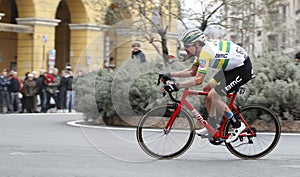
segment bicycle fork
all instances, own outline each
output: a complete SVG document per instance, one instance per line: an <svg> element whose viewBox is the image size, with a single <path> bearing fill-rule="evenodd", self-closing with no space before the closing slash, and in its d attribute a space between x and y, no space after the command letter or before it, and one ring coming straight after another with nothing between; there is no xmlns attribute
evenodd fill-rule
<svg viewBox="0 0 300 177"><path fill-rule="evenodd" d="M172 114L164 130L164 133L167 134L169 133L173 124L175 119L181 110L182 106L181 104L175 104L173 105L175 108L175 110Z"/></svg>

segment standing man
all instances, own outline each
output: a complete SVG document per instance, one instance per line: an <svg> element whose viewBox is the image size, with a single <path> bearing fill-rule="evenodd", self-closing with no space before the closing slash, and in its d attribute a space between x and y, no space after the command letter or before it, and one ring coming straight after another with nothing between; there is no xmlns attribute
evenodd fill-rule
<svg viewBox="0 0 300 177"><path fill-rule="evenodd" d="M67 69L66 72L67 72L65 77L66 79L66 91L67 89L66 96L66 112L75 112L75 91L73 87L74 78L73 73L71 69Z"/></svg>
<svg viewBox="0 0 300 177"><path fill-rule="evenodd" d="M0 112L3 112L4 105L7 109L7 113L12 113L13 111L13 107L11 103L10 93L9 92L9 88L11 84L10 80L9 79L8 74L6 69L4 69L0 78L0 86L2 91L1 92L1 99L2 97L0 108Z"/></svg>
<svg viewBox="0 0 300 177"><path fill-rule="evenodd" d="M58 108L57 106L57 112L60 113L64 112L66 104L66 78L65 78L67 70L66 72L66 70L62 70L61 72L60 79L60 84L58 88L59 92L58 94L58 98L59 104L57 104ZM68 69L68 66L67 67Z"/></svg>
<svg viewBox="0 0 300 177"><path fill-rule="evenodd" d="M136 42L132 43L132 53L131 58L134 59L139 59L141 63L142 63L146 62L146 58L145 55L140 49L141 46L139 42Z"/></svg>
<svg viewBox="0 0 300 177"><path fill-rule="evenodd" d="M37 94L39 98L40 108L41 106L41 112L44 112L46 109L43 104L45 99L44 94L46 86L44 82L45 79L44 74L45 76L45 72L42 68L39 72L40 75L39 76L36 80L37 88Z"/></svg>
<svg viewBox="0 0 300 177"><path fill-rule="evenodd" d="M22 81L18 76L16 71L13 71L10 80L11 84L9 88L11 100L11 105L15 108L13 108L16 112L20 113L22 109L22 106L21 101L19 95L21 94L22 90Z"/></svg>

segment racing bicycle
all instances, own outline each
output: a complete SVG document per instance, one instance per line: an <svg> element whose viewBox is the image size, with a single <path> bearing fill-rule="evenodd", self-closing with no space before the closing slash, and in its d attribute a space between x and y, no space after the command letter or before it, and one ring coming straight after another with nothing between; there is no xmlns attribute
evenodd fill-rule
<svg viewBox="0 0 300 177"><path fill-rule="evenodd" d="M242 94L245 93L245 89L240 87L238 90L227 94L227 98L229 102L229 107L234 113L234 117L242 122L246 125L246 129L242 132L236 140L230 143L226 143L225 140L231 135L232 126L230 122L226 117L222 117L222 121L219 128L214 128L186 98L190 96L204 96L208 95L208 92L192 90L185 88L179 101L169 91L168 93L173 103L156 107L146 112L140 120L137 127L136 134L138 143L144 152L153 157L159 159L170 159L178 157L187 151L191 146L195 137L195 124L199 122L207 129L210 135L209 138L210 143L217 145L224 144L231 153L241 159L257 159L265 156L271 152L276 146L280 138L281 130L280 122L275 114L269 109L260 105L250 105L241 107L236 105L235 102L238 93ZM176 80L172 78L171 80L164 82L167 83L173 82Z"/></svg>

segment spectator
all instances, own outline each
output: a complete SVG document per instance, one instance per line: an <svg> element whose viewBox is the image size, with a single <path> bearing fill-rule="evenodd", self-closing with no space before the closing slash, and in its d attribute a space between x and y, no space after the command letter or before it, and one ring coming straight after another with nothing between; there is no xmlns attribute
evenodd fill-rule
<svg viewBox="0 0 300 177"><path fill-rule="evenodd" d="M39 98L41 108L41 112L44 112L46 109L43 104L45 99L44 96L44 94L46 86L44 82L45 81L44 74L45 76L45 72L42 68L39 72L40 75L39 76L36 80L37 88L37 94Z"/></svg>
<svg viewBox="0 0 300 177"><path fill-rule="evenodd" d="M11 102L10 94L9 92L9 88L11 84L11 81L10 81L8 76L6 75L8 74L6 69L4 69L0 78L1 94L1 99L2 97L0 108L0 112L3 112L3 108L6 107L7 109L7 113L11 113L13 112L13 108Z"/></svg>
<svg viewBox="0 0 300 177"><path fill-rule="evenodd" d="M10 78L11 86L10 84L9 91L10 91L11 103L14 108L14 111L20 113L22 109L22 105L20 100L20 96L22 92L22 82L20 78L18 76L16 71L12 72L12 76Z"/></svg>
<svg viewBox="0 0 300 177"><path fill-rule="evenodd" d="M45 79L44 82L46 86L46 88L44 93L45 99L43 105L44 103L44 108L43 112L47 112L51 107L50 101L52 97L55 102L55 106L57 107L58 101L58 96L57 89L60 83L60 78L58 74L58 69L56 68L50 68L49 71L49 73L45 75Z"/></svg>
<svg viewBox="0 0 300 177"><path fill-rule="evenodd" d="M132 43L132 53L131 58L134 59L139 59L140 61L140 62L144 63L142 62L146 62L146 58L145 55L140 49L141 46L139 42L136 42Z"/></svg>
<svg viewBox="0 0 300 177"><path fill-rule="evenodd" d="M56 105L58 105L57 110L58 108L57 112L61 113L65 111L66 107L66 80L65 75L66 71L64 70L61 71L60 80L60 84L58 88L59 92L58 93L58 102L60 103Z"/></svg>
<svg viewBox="0 0 300 177"><path fill-rule="evenodd" d="M38 112L37 109L38 105L37 107L37 97L38 97L36 92L36 95L34 97L34 112L37 113ZM30 72L33 74L33 79L36 83L37 81L37 77L38 79L37 72L35 71Z"/></svg>
<svg viewBox="0 0 300 177"><path fill-rule="evenodd" d="M66 87L67 93L66 108L66 112L75 112L75 90L73 88L73 83L74 79L73 77L73 73L71 69L67 69L67 73L65 77L66 79Z"/></svg>
<svg viewBox="0 0 300 177"><path fill-rule="evenodd" d="M31 73L27 75L28 77L29 78L24 81L23 93L26 98L25 103L25 108L28 113L33 113L34 111L34 97L36 96L37 88L37 84L35 80L34 79L34 75Z"/></svg>
<svg viewBox="0 0 300 177"><path fill-rule="evenodd" d="M27 100L26 95L25 96L22 89L22 94L21 92L22 96L20 99L22 107L20 114L21 113L25 112L24 109L25 111L25 106L26 100L26 98ZM24 83L28 78L28 74L31 72L26 72L25 74Z"/></svg>
<svg viewBox="0 0 300 177"><path fill-rule="evenodd" d="M13 73L16 72L14 70L10 70L9 76L10 77L8 78L13 77Z"/></svg>

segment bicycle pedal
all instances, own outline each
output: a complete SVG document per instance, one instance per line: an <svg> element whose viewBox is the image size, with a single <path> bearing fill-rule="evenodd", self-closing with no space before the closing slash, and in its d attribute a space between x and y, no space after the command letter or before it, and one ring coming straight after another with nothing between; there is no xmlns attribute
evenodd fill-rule
<svg viewBox="0 0 300 177"><path fill-rule="evenodd" d="M209 138L209 142L214 145L219 145L223 143L224 141L225 140L216 139L212 137L213 138Z"/></svg>

